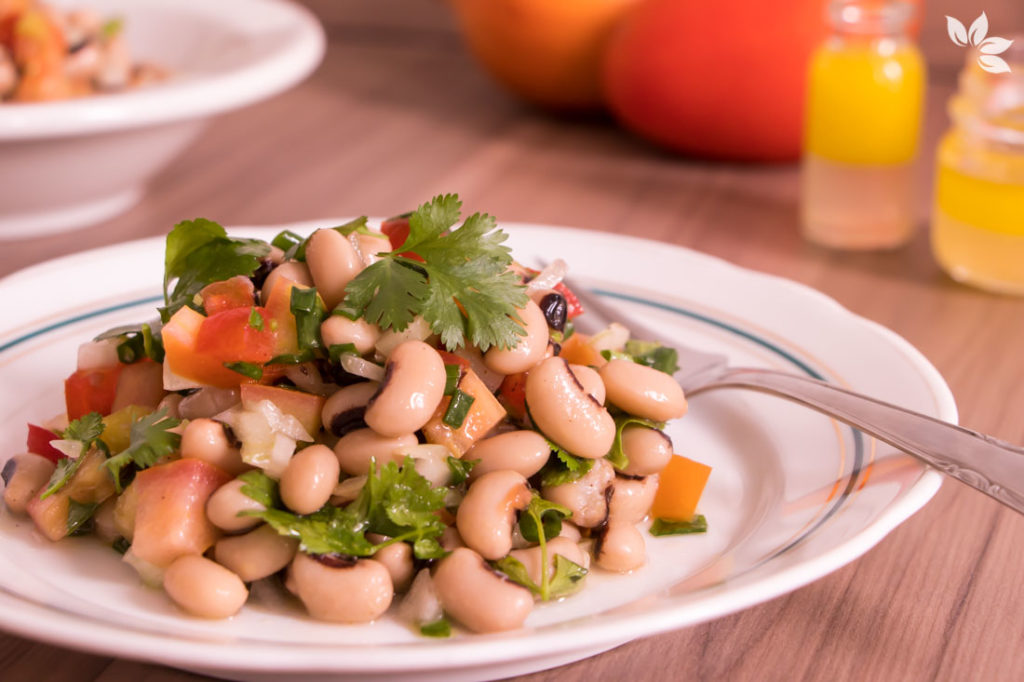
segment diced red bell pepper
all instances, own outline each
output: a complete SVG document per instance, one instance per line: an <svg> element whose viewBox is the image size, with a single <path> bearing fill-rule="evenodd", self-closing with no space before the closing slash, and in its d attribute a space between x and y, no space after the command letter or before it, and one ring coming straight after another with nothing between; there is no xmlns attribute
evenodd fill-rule
<svg viewBox="0 0 1024 682"><path fill-rule="evenodd" d="M77 419L91 412L98 412L104 416L110 414L116 395L117 387L122 365L116 365L97 369L77 370L65 380L65 397L68 420Z"/></svg>
<svg viewBox="0 0 1024 682"><path fill-rule="evenodd" d="M510 415L517 420L523 419L526 414L525 389L527 373L521 372L505 376L498 390L498 398Z"/></svg>
<svg viewBox="0 0 1024 682"><path fill-rule="evenodd" d="M66 456L51 445L49 441L61 439L57 433L39 426L29 423L26 447L28 452L44 457L55 463L59 460Z"/></svg>
<svg viewBox="0 0 1024 682"><path fill-rule="evenodd" d="M570 320L584 313L584 309L578 298L564 282L560 282L553 289L562 294L566 301L567 305L567 319Z"/></svg>

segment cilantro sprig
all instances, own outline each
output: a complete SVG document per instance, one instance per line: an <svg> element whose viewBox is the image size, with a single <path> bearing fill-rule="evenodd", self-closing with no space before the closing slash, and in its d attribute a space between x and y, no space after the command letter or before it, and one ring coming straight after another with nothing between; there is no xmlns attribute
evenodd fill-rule
<svg viewBox="0 0 1024 682"><path fill-rule="evenodd" d="M446 525L436 514L443 507L447 488L432 488L430 483L417 472L411 457L406 457L401 466L392 461L378 468L373 463L367 481L356 500L343 508L327 505L312 514L301 516L279 509L270 508L260 511L249 511L244 514L261 518L280 534L300 539L300 550L310 554L340 554L359 557L370 556L383 547L399 542L411 542L417 559L441 558L445 553L438 540ZM264 504L269 499L261 493L246 486L241 491ZM366 538L367 532L390 536L384 543L374 544Z"/></svg>
<svg viewBox="0 0 1024 682"><path fill-rule="evenodd" d="M71 421L68 426L60 435L63 440L76 441L81 443L80 453L78 457L64 457L58 461L56 467L39 498L44 499L57 492L68 484L78 470L88 451L94 446L98 444L105 447L99 439L105 428L102 417L99 412L91 412L77 419Z"/></svg>
<svg viewBox="0 0 1024 682"><path fill-rule="evenodd" d="M121 480L121 472L126 467L133 464L136 469L143 469L153 466L161 459L171 454L180 447L181 435L169 431L181 424L180 420L169 417L165 408L134 421L130 429L130 444L127 449L107 460L104 465L110 473L118 493L122 491Z"/></svg>
<svg viewBox="0 0 1024 682"><path fill-rule="evenodd" d="M162 319L165 323L180 308L187 305L195 305L194 298L206 285L239 275L250 276L257 270L263 258L269 254L271 246L261 240L229 238L224 228L216 222L201 218L180 222L168 235L166 241L164 288L165 306L159 309Z"/></svg>
<svg viewBox="0 0 1024 682"><path fill-rule="evenodd" d="M365 269L348 284L346 297L337 311L348 316L359 316L386 329L404 330L418 314L424 318L449 350L457 349L467 341L483 350L493 346L511 349L525 333L515 309L525 305L528 299L515 274L507 270L512 261L509 248L502 243L508 238L491 215L477 213L469 216L459 228L454 227L460 218L461 202L456 194L440 195L415 210L409 217L409 235L404 243Z"/></svg>

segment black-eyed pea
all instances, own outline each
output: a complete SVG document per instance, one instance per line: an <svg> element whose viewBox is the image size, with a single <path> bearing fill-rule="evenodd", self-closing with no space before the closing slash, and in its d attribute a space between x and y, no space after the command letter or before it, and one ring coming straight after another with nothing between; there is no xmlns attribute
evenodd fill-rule
<svg viewBox="0 0 1024 682"><path fill-rule="evenodd" d="M180 445L182 457L199 459L214 465L233 476L236 476L252 468L242 461L239 449L232 446L229 441L223 424L208 418L198 418L191 421L185 426Z"/></svg>
<svg viewBox="0 0 1024 682"><path fill-rule="evenodd" d="M383 235L369 234L364 234L357 232L350 236L355 242L364 264L368 266L381 259L380 254L386 253L392 250L391 244L389 239Z"/></svg>
<svg viewBox="0 0 1024 682"><path fill-rule="evenodd" d="M326 430L339 438L358 428L365 427L364 417L366 406L379 389L378 382L367 381L358 383L343 387L330 395L324 403L321 413L322 422Z"/></svg>
<svg viewBox="0 0 1024 682"><path fill-rule="evenodd" d="M467 461L479 460L470 473L471 482L490 471L513 470L528 478L541 470L550 457L550 447L545 438L535 431L523 430L515 430L480 440L462 456Z"/></svg>
<svg viewBox="0 0 1024 682"><path fill-rule="evenodd" d="M278 279L284 278L302 286L309 287L313 285L313 280L309 270L305 263L297 261L286 261L272 269L265 279L260 293L262 302L266 304L270 295Z"/></svg>
<svg viewBox="0 0 1024 682"><path fill-rule="evenodd" d="M348 623L363 623L375 620L387 610L394 596L394 589L388 569L381 563L367 559L352 560L336 559L329 556L315 557L299 552L290 564L286 585L303 603L311 616L319 620Z"/></svg>
<svg viewBox="0 0 1024 682"><path fill-rule="evenodd" d="M338 441L334 448L334 452L338 460L342 472L354 476L365 475L369 470L371 460L375 459L379 467L393 461L400 464L402 457L395 452L419 444L415 434L411 433L390 437L381 435L368 427L349 432Z"/></svg>
<svg viewBox="0 0 1024 682"><path fill-rule="evenodd" d="M243 582L251 582L265 578L285 568L292 560L296 553L299 542L296 538L281 535L269 525L263 525L245 534L221 538L214 546L214 559L237 575Z"/></svg>
<svg viewBox="0 0 1024 682"><path fill-rule="evenodd" d="M199 555L186 555L178 558L168 566L164 574L163 585L166 592L181 608L190 614L204 618L217 619L233 616L241 609L248 597L248 592L242 580L229 569Z"/></svg>
<svg viewBox="0 0 1024 682"><path fill-rule="evenodd" d="M433 577L434 588L445 611L467 628L478 633L506 631L521 627L526 618L532 610L534 601L531 592L494 571L479 554L468 548L456 548L453 552L439 562Z"/></svg>
<svg viewBox="0 0 1024 682"><path fill-rule="evenodd" d="M405 542L396 542L380 549L375 552L372 558L386 568L389 572L395 592L404 592L409 588L415 572L412 546Z"/></svg>
<svg viewBox="0 0 1024 682"><path fill-rule="evenodd" d="M592 396L586 392L564 359L553 356L531 370L527 376L525 389L526 401L532 420L547 437L573 454L581 457L593 459L602 458L609 452L614 440L616 427L613 419L607 410Z"/></svg>
<svg viewBox="0 0 1024 682"><path fill-rule="evenodd" d="M506 375L527 371L542 361L548 348L549 334L547 322L542 311L533 301L528 301L525 307L516 310L524 325L525 335L520 337L515 347L507 349L495 347L488 350L483 356L485 365L492 371Z"/></svg>
<svg viewBox="0 0 1024 682"><path fill-rule="evenodd" d="M466 545L487 559L496 560L508 554L512 547L512 537L515 513L528 505L532 497L525 478L515 471L505 470L486 473L472 483L456 513L456 525L461 536Z"/></svg>
<svg viewBox="0 0 1024 682"><path fill-rule="evenodd" d="M687 403L681 386L668 373L625 359L617 358L609 361L599 370L600 376L604 383L608 402L631 414L655 421L664 422L684 416L687 410Z"/></svg>
<svg viewBox="0 0 1024 682"><path fill-rule="evenodd" d="M606 520L608 512L607 491L615 477L612 465L605 459L595 459L589 471L580 478L560 485L543 487L541 493L543 498L569 508L572 512L570 519L575 525L585 528L597 527Z"/></svg>
<svg viewBox="0 0 1024 682"><path fill-rule="evenodd" d="M235 479L219 487L207 500L206 513L208 520L220 529L230 533L243 531L253 528L263 522L258 517L238 515L246 511L265 511L265 506L240 491L246 483L240 479Z"/></svg>
<svg viewBox="0 0 1024 682"><path fill-rule="evenodd" d="M341 315L330 315L323 322L320 327L322 339L325 346L352 344L360 355L364 355L372 351L381 334L381 329L376 325L369 323L361 318L353 320Z"/></svg>
<svg viewBox="0 0 1024 682"><path fill-rule="evenodd" d="M322 444L314 444L299 451L290 459L282 474L280 481L280 493L282 501L289 509L298 514L311 514L326 504L339 481L340 471L339 461L333 450Z"/></svg>
<svg viewBox="0 0 1024 682"><path fill-rule="evenodd" d="M647 476L658 473L669 463L674 451L672 442L669 436L662 431L637 424L629 424L622 430L622 450L628 460L628 465L621 471L626 474L637 476Z"/></svg>
<svg viewBox="0 0 1024 682"><path fill-rule="evenodd" d="M595 548L596 564L605 569L617 572L629 572L642 566L645 560L645 543L642 533L631 523L614 520L609 521L599 536Z"/></svg>
<svg viewBox="0 0 1024 682"><path fill-rule="evenodd" d="M47 458L31 453L26 453L13 456L3 467L3 479L5 483L3 499L8 509L12 512L18 514L25 514L29 502L48 482L55 468L55 464Z"/></svg>
<svg viewBox="0 0 1024 682"><path fill-rule="evenodd" d="M594 369L586 365L570 364L569 366L571 371L586 393L592 396L599 404L604 405L606 394L604 385L599 373Z"/></svg>
<svg viewBox="0 0 1024 682"><path fill-rule="evenodd" d="M410 340L402 343L391 352L385 368L386 373L378 392L370 401L366 408L364 417L366 424L376 432L387 437L416 432L430 420L443 397L447 377L443 361L436 350L422 341Z"/></svg>
<svg viewBox="0 0 1024 682"><path fill-rule="evenodd" d="M344 299L346 286L364 267L361 259L353 246L345 236L332 229L320 229L313 233L306 246L306 263L318 292L323 299L327 310L332 310Z"/></svg>
<svg viewBox="0 0 1024 682"><path fill-rule="evenodd" d="M455 526L448 526L442 533L440 540L440 544L445 550L450 552L459 547L465 547L466 545Z"/></svg>
<svg viewBox="0 0 1024 682"><path fill-rule="evenodd" d="M612 483L608 510L608 519L622 521L635 524L643 520L649 512L657 491L658 481L658 474L636 479L617 476Z"/></svg>

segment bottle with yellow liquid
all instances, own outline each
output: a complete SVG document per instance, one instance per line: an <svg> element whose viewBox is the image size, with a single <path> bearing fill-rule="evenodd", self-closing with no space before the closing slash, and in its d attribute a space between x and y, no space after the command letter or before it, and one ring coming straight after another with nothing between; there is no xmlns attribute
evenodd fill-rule
<svg viewBox="0 0 1024 682"><path fill-rule="evenodd" d="M1019 37L1002 57L1010 67L1010 73L989 73L982 69L975 53L971 54L960 76L959 92L949 101L949 112L954 126L940 141L937 153L937 173L931 235L933 251L940 264L954 279L992 291L1024 295L1024 44L1024 37Z"/></svg>
<svg viewBox="0 0 1024 682"><path fill-rule="evenodd" d="M838 249L883 249L899 247L911 238L917 221L914 162L918 152L925 82L925 67L920 52L906 34L915 10L909 3L878 0L832 0L828 10L833 33L812 57L809 75L802 182L802 230L808 241Z"/></svg>

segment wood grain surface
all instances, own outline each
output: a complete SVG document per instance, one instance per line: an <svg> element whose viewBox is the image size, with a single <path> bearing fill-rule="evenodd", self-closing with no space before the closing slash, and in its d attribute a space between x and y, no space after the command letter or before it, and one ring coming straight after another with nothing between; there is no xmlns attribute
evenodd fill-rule
<svg viewBox="0 0 1024 682"><path fill-rule="evenodd" d="M790 278L823 291L851 310L895 330L923 352L948 381L958 402L962 424L1020 444L1024 439L1024 301L971 290L948 280L931 258L926 233L928 196L921 196L921 229L911 245L894 253L856 255L827 252L804 243L797 233L798 170L792 166L750 166L702 163L670 156L630 137L602 118L558 120L525 106L493 85L466 54L442 4L425 0L309 0L330 37L326 61L308 81L279 97L214 121L200 139L153 182L141 204L115 220L83 232L3 244L0 250L0 274L80 249L163 233L180 219L204 215L230 225L276 223L355 214L395 214L441 191L458 191L470 210L486 210L504 220L537 221L640 236L697 249L746 267ZM859 560L800 590L729 617L633 643L576 664L522 678L526 680L1007 680L1024 678L1024 583L1018 576L1024 538L1024 518L951 480L926 507ZM0 634L0 679L10 681L180 682L203 678L170 669L75 652ZM943 107L954 82L953 69L934 69L921 176L929 186L932 150L946 122Z"/></svg>

